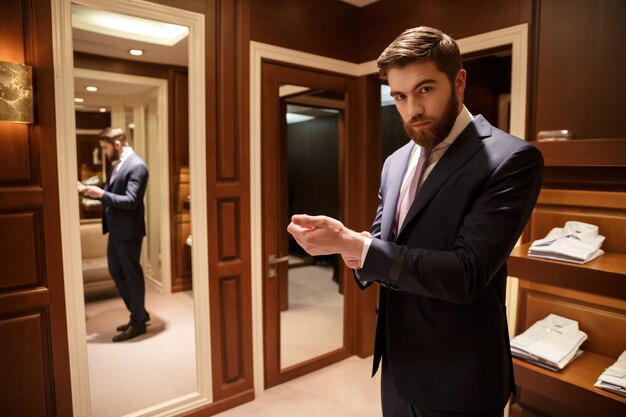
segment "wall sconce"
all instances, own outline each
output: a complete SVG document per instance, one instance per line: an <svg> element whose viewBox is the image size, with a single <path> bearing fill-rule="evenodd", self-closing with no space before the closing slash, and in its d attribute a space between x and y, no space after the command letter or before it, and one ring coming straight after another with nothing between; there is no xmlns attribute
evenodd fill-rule
<svg viewBox="0 0 626 417"><path fill-rule="evenodd" d="M7 121L19 123L34 123L33 97L32 74L32 67L27 65L0 61L0 121Z"/></svg>

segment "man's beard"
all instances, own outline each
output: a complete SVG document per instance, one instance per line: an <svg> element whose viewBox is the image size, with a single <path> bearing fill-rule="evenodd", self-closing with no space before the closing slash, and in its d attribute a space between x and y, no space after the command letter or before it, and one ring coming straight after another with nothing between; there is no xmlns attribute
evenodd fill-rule
<svg viewBox="0 0 626 417"><path fill-rule="evenodd" d="M419 117L415 116L403 124L405 131L410 138L419 146L431 149L445 139L449 134L455 122L458 115L458 99L453 91L448 101L442 119L429 119L433 125L434 126L418 130L414 130L410 124L429 120L428 117Z"/></svg>
<svg viewBox="0 0 626 417"><path fill-rule="evenodd" d="M112 153L113 151L112 155L108 156L107 154L107 158L111 163L115 163L119 160L120 156L120 153L118 149L114 147Z"/></svg>

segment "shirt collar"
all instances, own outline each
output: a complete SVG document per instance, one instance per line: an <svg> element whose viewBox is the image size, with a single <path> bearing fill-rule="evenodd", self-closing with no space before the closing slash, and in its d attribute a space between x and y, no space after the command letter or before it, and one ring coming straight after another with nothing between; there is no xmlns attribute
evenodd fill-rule
<svg viewBox="0 0 626 417"><path fill-rule="evenodd" d="M120 156L119 161L122 162L126 160L127 158L133 154L134 154L132 147L128 146L127 146L123 148L123 151L121 155Z"/></svg>

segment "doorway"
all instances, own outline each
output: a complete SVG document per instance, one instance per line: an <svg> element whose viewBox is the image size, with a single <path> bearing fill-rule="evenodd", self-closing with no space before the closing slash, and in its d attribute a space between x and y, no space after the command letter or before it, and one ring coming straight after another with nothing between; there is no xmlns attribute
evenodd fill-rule
<svg viewBox="0 0 626 417"><path fill-rule="evenodd" d="M354 286L344 285L344 280L353 279L338 255L317 257L312 257L305 253L289 235L286 229L292 215L298 213L331 216L349 224L351 215L346 204L350 182L356 177L347 175L349 162L347 151L350 145L354 146L351 106L356 86L355 78L268 63L262 65L262 91L263 195L264 321L264 371L266 387L277 385L350 356L353 352L351 304L354 296Z"/></svg>

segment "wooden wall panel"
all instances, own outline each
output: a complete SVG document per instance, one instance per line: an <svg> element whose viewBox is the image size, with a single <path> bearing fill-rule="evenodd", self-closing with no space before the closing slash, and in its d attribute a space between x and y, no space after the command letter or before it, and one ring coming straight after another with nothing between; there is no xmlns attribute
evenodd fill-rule
<svg viewBox="0 0 626 417"><path fill-rule="evenodd" d="M4 122L0 122L0 139L2 139L2 162L0 165L0 186L25 184L32 183L30 155L31 151L28 129L28 125L19 124ZM9 141L4 138L11 138Z"/></svg>
<svg viewBox="0 0 626 417"><path fill-rule="evenodd" d="M239 203L238 199L227 199L218 201L218 216L219 256L220 262L236 259L241 257L240 244L240 236L239 225L237 220L240 215Z"/></svg>
<svg viewBox="0 0 626 417"><path fill-rule="evenodd" d="M532 0L490 0L477 2L469 0L450 2L442 2L438 0L422 0L418 2L411 0L387 0L376 2L364 7L360 13L358 31L360 38L360 47L359 62L377 59L381 52L405 29L417 26L424 25L437 28L457 39L475 35L531 21Z"/></svg>
<svg viewBox="0 0 626 417"><path fill-rule="evenodd" d="M626 95L615 93L626 91L626 80L623 76L623 69L626 65L626 49L619 46L626 42L626 32L623 25L626 20L626 2L619 0L588 1L584 0L538 0L536 13L537 45L535 105L531 107L535 120L535 126L526 136L534 138L538 130L568 129L573 131L576 138L618 138L626 136L626 120L623 116L623 110L626 106Z"/></svg>
<svg viewBox="0 0 626 417"><path fill-rule="evenodd" d="M221 335L223 350L223 357L222 376L225 382L232 383L243 378L243 360L242 355L244 350L241 344L241 332L242 328L241 315L241 296L240 277L235 276L220 279L220 297Z"/></svg>
<svg viewBox="0 0 626 417"><path fill-rule="evenodd" d="M39 211L35 212L0 213L0 252L2 256L0 260L0 290L18 287L44 285L41 281L43 269L41 252L41 216Z"/></svg>
<svg viewBox="0 0 626 417"><path fill-rule="evenodd" d="M359 18L359 8L340 1L332 0L318 0L314 1L304 0L266 0L251 2L250 34L252 40L352 62L359 62L359 50L357 26Z"/></svg>
<svg viewBox="0 0 626 417"><path fill-rule="evenodd" d="M249 103L248 89L249 21L249 0L226 1L218 0L206 0L207 29L207 118L207 173L209 248L209 283L214 401L219 403L231 399L253 399L250 260L249 145L248 107Z"/></svg>
<svg viewBox="0 0 626 417"><path fill-rule="evenodd" d="M39 311L38 313L0 318L0 340L4 341L0 346L0 368L4 371L0 380L0 408L2 415L14 417L50 416L54 415L52 406L54 402L53 393L50 387L51 375L49 351L47 344L48 336L45 332L47 318Z"/></svg>

